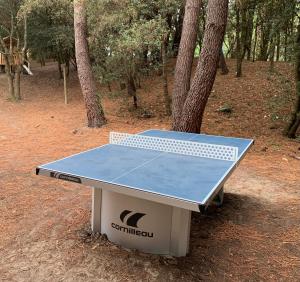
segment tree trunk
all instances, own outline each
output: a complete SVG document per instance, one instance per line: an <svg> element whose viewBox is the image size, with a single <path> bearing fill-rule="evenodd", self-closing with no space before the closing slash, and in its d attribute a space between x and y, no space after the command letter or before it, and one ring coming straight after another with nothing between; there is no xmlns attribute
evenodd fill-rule
<svg viewBox="0 0 300 282"><path fill-rule="evenodd" d="M179 49L179 47L181 39L182 29L183 23L184 9L183 4L179 11L178 16L178 18L175 23L175 30L173 38L172 49L174 58L175 57L177 57Z"/></svg>
<svg viewBox="0 0 300 282"><path fill-rule="evenodd" d="M298 129L300 125L300 23L298 23L297 37L296 40L295 45L295 49L296 57L295 55L296 62L295 66L296 65L295 71L296 75L296 91L297 99L295 105L295 109L292 115L291 121L288 127L287 132L287 136L290 138L296 138L296 134Z"/></svg>
<svg viewBox="0 0 300 282"><path fill-rule="evenodd" d="M172 114L171 107L171 100L169 95L168 86L168 78L166 69L167 65L167 40L169 36L167 35L166 35L163 37L161 49L162 55L162 66L163 88L163 92L165 103L166 114L169 116Z"/></svg>
<svg viewBox="0 0 300 282"><path fill-rule="evenodd" d="M64 100L65 104L68 104L68 98L67 83L67 67L65 63L63 66L63 72L64 88Z"/></svg>
<svg viewBox="0 0 300 282"><path fill-rule="evenodd" d="M22 65L18 63L17 67L16 65L15 78L15 100L17 101L21 100L21 87L20 82L21 84L21 79Z"/></svg>
<svg viewBox="0 0 300 282"><path fill-rule="evenodd" d="M274 37L271 41L270 46L270 59L269 57L270 62L270 66L269 70L270 72L274 72L274 66L275 62L274 64L275 52L275 40Z"/></svg>
<svg viewBox="0 0 300 282"><path fill-rule="evenodd" d="M224 38L227 20L228 6L228 0L209 0L207 8L207 18L204 36L203 45L197 67L194 79L193 79L191 87L183 107L180 125L177 130L188 132L200 133L203 116L206 104L214 83L216 74L220 51Z"/></svg>
<svg viewBox="0 0 300 282"><path fill-rule="evenodd" d="M274 6L274 0L267 2L263 8L262 6L262 9L266 9L264 15L260 15L260 30L261 34L260 47L260 51L259 60L266 61L268 60L269 54L270 43L272 32L272 26L274 23L273 19L274 13L273 4Z"/></svg>
<svg viewBox="0 0 300 282"><path fill-rule="evenodd" d="M229 70L226 63L224 55L222 48L221 48L219 61L219 65L221 69L221 74L224 75L228 74L229 72Z"/></svg>
<svg viewBox="0 0 300 282"><path fill-rule="evenodd" d="M257 19L256 19L254 35L254 40L253 49L252 58L252 62L254 62L256 58L256 54L257 38L257 32L258 26Z"/></svg>
<svg viewBox="0 0 300 282"><path fill-rule="evenodd" d="M249 62L251 59L252 40L254 24L255 5L251 4L252 3L247 3L247 5L245 8L245 18L246 22L244 24L245 35L244 50L244 58L246 54L246 57Z"/></svg>
<svg viewBox="0 0 300 282"><path fill-rule="evenodd" d="M9 94L8 98L13 100L14 102L16 99L15 95L14 82L14 74L12 70L13 58L12 54L10 53L10 49L12 48L7 48L1 36L0 38L0 42L1 46L4 51L3 57L5 62L5 71L7 78L8 84L8 88Z"/></svg>
<svg viewBox="0 0 300 282"><path fill-rule="evenodd" d="M15 93L14 84L14 76L11 72L10 70L6 70L6 73L8 81L9 97L11 99L14 101L16 101Z"/></svg>
<svg viewBox="0 0 300 282"><path fill-rule="evenodd" d="M288 28L286 28L284 36L284 60L286 63L287 59L287 55L288 43Z"/></svg>
<svg viewBox="0 0 300 282"><path fill-rule="evenodd" d="M136 110L138 106L137 103L136 89L134 79L132 73L130 72L127 77L127 92L129 96L133 97L133 105Z"/></svg>
<svg viewBox="0 0 300 282"><path fill-rule="evenodd" d="M241 40L241 32L240 13L240 8L238 7L236 7L236 34L237 40L236 47L236 77L241 77L242 75L242 59Z"/></svg>
<svg viewBox="0 0 300 282"><path fill-rule="evenodd" d="M279 30L277 34L276 50L276 61L278 62L280 59L280 50L281 38L281 34Z"/></svg>
<svg viewBox="0 0 300 282"><path fill-rule="evenodd" d="M67 59L65 63L66 70L66 74L68 78L70 74L70 59Z"/></svg>
<svg viewBox="0 0 300 282"><path fill-rule="evenodd" d="M85 105L87 111L88 127L100 127L106 123L106 119L101 105L100 98L97 93L96 83L92 72L92 68L89 56L87 37L86 28L87 30L86 21L85 0L74 0L74 19L75 41L75 48L76 60L78 68L78 75L82 91L84 97Z"/></svg>
<svg viewBox="0 0 300 282"><path fill-rule="evenodd" d="M186 2L184 18L181 38L175 71L174 83L172 103L173 123L173 129L178 131L179 127L182 109L184 103L188 92L190 88L190 84L193 61L197 37L199 17L201 2L200 0L187 0Z"/></svg>
<svg viewBox="0 0 300 282"><path fill-rule="evenodd" d="M57 63L59 74L59 79L63 79L63 71L61 65L61 61L62 60L58 59Z"/></svg>

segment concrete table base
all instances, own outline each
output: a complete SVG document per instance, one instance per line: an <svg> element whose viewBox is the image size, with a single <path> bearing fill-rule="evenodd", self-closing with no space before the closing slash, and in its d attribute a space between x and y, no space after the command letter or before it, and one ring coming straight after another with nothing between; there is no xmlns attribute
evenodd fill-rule
<svg viewBox="0 0 300 282"><path fill-rule="evenodd" d="M191 211L129 196L104 190L97 188L93 188L92 205L92 228L93 232L99 232L107 235L108 239L113 242L126 248L135 249L148 253L157 254L162 254L176 256L184 256L188 253L190 232Z"/></svg>
<svg viewBox="0 0 300 282"><path fill-rule="evenodd" d="M97 188L93 188L92 201L92 214L91 223L93 232L98 232L106 235L110 241L129 249L136 249L147 253L177 256L175 257L185 256L189 250L190 227L191 221L191 211L184 209L129 196ZM221 205L223 201L223 187L217 195L212 203L213 204Z"/></svg>

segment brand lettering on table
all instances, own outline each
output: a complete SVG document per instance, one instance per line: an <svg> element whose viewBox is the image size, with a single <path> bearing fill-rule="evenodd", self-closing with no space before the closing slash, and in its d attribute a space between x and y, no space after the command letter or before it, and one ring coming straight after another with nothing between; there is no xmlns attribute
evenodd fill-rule
<svg viewBox="0 0 300 282"><path fill-rule="evenodd" d="M56 178L64 180L73 182L77 183L81 183L81 179L77 177L65 174L57 173L50 172L50 177Z"/></svg>
<svg viewBox="0 0 300 282"><path fill-rule="evenodd" d="M111 223L111 227L119 231L127 233L133 235L145 237L153 238L153 233L151 232L140 230L134 229L139 227L137 225L139 221L139 220L147 214L141 213L132 213L134 212L128 210L124 210L120 215L120 219L122 223L125 223L128 227L120 225L115 223Z"/></svg>

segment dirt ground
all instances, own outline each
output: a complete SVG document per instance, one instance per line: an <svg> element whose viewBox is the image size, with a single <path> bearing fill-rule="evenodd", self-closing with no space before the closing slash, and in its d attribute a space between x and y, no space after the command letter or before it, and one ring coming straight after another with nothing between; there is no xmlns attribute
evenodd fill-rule
<svg viewBox="0 0 300 282"><path fill-rule="evenodd" d="M300 159L300 143L283 137L282 130L286 126L294 95L292 68L286 64L277 64L277 73L269 74L267 63L244 63L244 77L238 80L234 76L234 61L228 61L231 73L226 76L218 75L206 112L203 127L205 133L255 138L255 145L225 186L224 206L210 210L205 216L194 212L192 220L190 254L183 258L162 257L121 249L99 236L92 235L89 230L91 202L91 189L71 183L35 176L35 167L40 164L107 143L109 131L136 132L152 128L169 129L171 120L164 115L161 78L157 76L142 78L142 88L138 90L140 108L138 112L132 111L129 98L114 85L110 94L105 86L101 88L108 124L99 130L86 128L85 112L76 75L72 72L69 83L69 104L65 106L62 92L63 84L59 79L54 64L49 64L41 69L38 65L33 68L34 76L24 76L22 81L23 99L20 103L12 103L6 99L6 80L4 74L0 76L0 281L230 281L300 281ZM232 107L232 114L219 113L218 109L225 105ZM147 119L140 117L146 112L154 116Z"/></svg>

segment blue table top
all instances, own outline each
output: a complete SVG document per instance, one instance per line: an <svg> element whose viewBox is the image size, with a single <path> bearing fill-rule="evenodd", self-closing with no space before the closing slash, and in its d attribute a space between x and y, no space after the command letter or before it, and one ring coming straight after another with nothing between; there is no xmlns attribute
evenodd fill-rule
<svg viewBox="0 0 300 282"><path fill-rule="evenodd" d="M45 170L54 173L60 173L86 179L92 179L100 182L113 184L118 186L118 192L122 193L122 187L153 193L162 197L169 197L201 205L206 204L218 188L219 190L230 173L231 173L253 143L253 140L247 139L187 133L169 131L153 130L149 130L139 134L143 135L182 140L238 147L238 160L234 162L230 161L190 156L151 150L109 144L84 152L53 162L38 167L38 170Z"/></svg>

